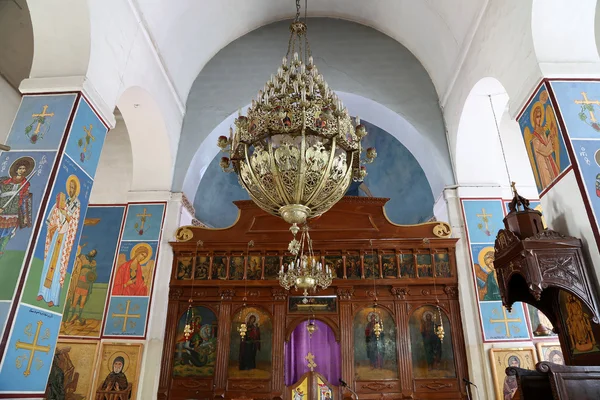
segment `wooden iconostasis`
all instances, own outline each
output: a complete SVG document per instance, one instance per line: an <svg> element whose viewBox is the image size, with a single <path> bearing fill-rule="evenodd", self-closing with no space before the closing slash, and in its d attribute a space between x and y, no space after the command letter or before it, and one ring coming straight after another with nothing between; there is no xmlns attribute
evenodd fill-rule
<svg viewBox="0 0 600 400"><path fill-rule="evenodd" d="M410 226L396 226L386 219L383 208L387 199L346 197L324 215L309 223L316 258L334 268L335 278L329 288L313 293L305 304L300 291L282 289L277 279L278 271L293 259L286 249L292 237L285 222L264 212L249 201L236 202L241 214L233 227L218 230L190 227L179 228L176 242L171 243L174 254L162 365L158 394L158 399L211 399L215 398L292 399L308 370L307 363L314 362L314 371L325 377L316 388L306 388L310 393L301 398L342 398L350 395L339 387L339 379L346 381L363 399L398 398L412 395L421 399L465 398L462 379L468 376L458 296L454 238L450 238L450 228L446 223L436 222ZM373 329L375 321L383 324L383 332L376 338ZM443 341L434 333L441 320L445 334ZM307 334L306 325L312 320L318 329L311 335ZM243 341L238 331L242 322L248 326ZM193 331L187 341L183 332L187 322ZM312 359L305 358L310 351Z"/></svg>

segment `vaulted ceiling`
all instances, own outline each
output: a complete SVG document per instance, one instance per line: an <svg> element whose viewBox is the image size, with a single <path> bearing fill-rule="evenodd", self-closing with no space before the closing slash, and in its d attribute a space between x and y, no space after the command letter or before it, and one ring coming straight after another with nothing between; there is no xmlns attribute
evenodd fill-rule
<svg viewBox="0 0 600 400"><path fill-rule="evenodd" d="M295 12L294 2L290 0L229 0L209 1L187 0L136 0L140 11L179 96L185 102L192 84L206 63L221 49L235 39L263 25L279 20L292 18ZM308 5L308 16L327 16L350 20L372 27L400 42L416 56L428 71L440 97L444 96L461 61L461 57L468 45L487 1L481 0L369 0L309 0Z"/></svg>

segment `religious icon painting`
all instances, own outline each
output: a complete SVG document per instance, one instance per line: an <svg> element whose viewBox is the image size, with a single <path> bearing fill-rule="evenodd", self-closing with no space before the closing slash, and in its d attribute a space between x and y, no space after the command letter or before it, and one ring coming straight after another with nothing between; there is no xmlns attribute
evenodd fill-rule
<svg viewBox="0 0 600 400"><path fill-rule="evenodd" d="M140 371L143 352L143 344L139 343L103 342L99 353L98 361L95 372L95 376L92 393L94 399L135 399L137 395Z"/></svg>
<svg viewBox="0 0 600 400"><path fill-rule="evenodd" d="M434 256L435 269L436 277L444 278L448 278L452 277L452 272L451 270L449 254L447 253L435 253Z"/></svg>
<svg viewBox="0 0 600 400"><path fill-rule="evenodd" d="M117 257L111 293L112 296L148 296L151 292L155 268L155 263L157 252L158 242L151 242L121 241L121 245Z"/></svg>
<svg viewBox="0 0 600 400"><path fill-rule="evenodd" d="M67 293L60 332L60 336L93 337L99 337L101 330L106 301L109 291L109 286L114 264L119 235L125 210L125 206L89 206L83 224L82 238L78 244L77 253L71 275L71 279Z"/></svg>
<svg viewBox="0 0 600 400"><path fill-rule="evenodd" d="M527 340L530 338L522 303L514 303L510 312L503 306L501 301L485 301L479 303L484 336L484 341L490 341Z"/></svg>
<svg viewBox="0 0 600 400"><path fill-rule="evenodd" d="M547 86L543 83L523 111L518 120L521 130L538 190L540 194L553 183L570 164L569 157L567 153L561 130L558 124L555 110L549 97Z"/></svg>
<svg viewBox="0 0 600 400"><path fill-rule="evenodd" d="M431 254L417 254L417 273L419 278L428 278L433 277L433 273L432 258Z"/></svg>
<svg viewBox="0 0 600 400"><path fill-rule="evenodd" d="M504 228L503 220L505 216L501 200L467 200L463 199L462 202L464 214L466 221L468 236L471 244L488 243L493 245L496 235L499 230Z"/></svg>
<svg viewBox="0 0 600 400"><path fill-rule="evenodd" d="M479 301L499 301L501 298L494 264L495 252L493 243L489 245L483 244L476 244L471 245L472 255L472 259L474 263L474 269L476 285Z"/></svg>
<svg viewBox="0 0 600 400"><path fill-rule="evenodd" d="M359 255L352 254L348 254L346 257L346 273L347 279L361 279L362 275L361 259Z"/></svg>
<svg viewBox="0 0 600 400"><path fill-rule="evenodd" d="M144 241L148 240L155 241L159 241L162 227L165 205L165 203L145 203L141 204L128 204L127 211L126 220L122 236L122 240L131 240Z"/></svg>
<svg viewBox="0 0 600 400"><path fill-rule="evenodd" d="M262 257L259 255L251 255L247 257L247 268L246 275L247 273L246 279L251 280L260 280L262 277Z"/></svg>
<svg viewBox="0 0 600 400"><path fill-rule="evenodd" d="M196 263L194 273L194 280L207 280L209 276L210 262L210 257L207 253L203 255L198 255L196 259Z"/></svg>
<svg viewBox="0 0 600 400"><path fill-rule="evenodd" d="M21 270L26 250L32 234L34 223L37 219L42 199L55 158L56 152L28 152L12 151L1 153L0 158L0 217L3 222L3 227L0 231L0 291L0 300L12 300L12 299Z"/></svg>
<svg viewBox="0 0 600 400"><path fill-rule="evenodd" d="M559 294L559 307L562 320L562 324L567 341L568 348L572 360L590 353L595 353L600 351L600 326L592 322L592 314L586 306L575 296L568 292L561 290Z"/></svg>
<svg viewBox="0 0 600 400"><path fill-rule="evenodd" d="M277 255L267 255L264 259L264 279L277 279L280 268L280 257Z"/></svg>
<svg viewBox="0 0 600 400"><path fill-rule="evenodd" d="M316 375L317 380L318 400L333 400L334 398L334 392L333 388L329 385L318 375Z"/></svg>
<svg viewBox="0 0 600 400"><path fill-rule="evenodd" d="M65 303L74 262L78 255L80 238L83 227L93 181L65 154L61 161L46 211L44 220L34 252L29 268L25 286L22 297L22 302L51 311L61 313Z"/></svg>
<svg viewBox="0 0 600 400"><path fill-rule="evenodd" d="M450 322L445 312L442 310L430 305L426 305L418 308L411 315L409 321L409 326L411 346L413 373L415 378L454 378L456 373L452 341L452 335ZM437 333L437 329L442 325L444 332L444 336L441 340Z"/></svg>
<svg viewBox="0 0 600 400"><path fill-rule="evenodd" d="M187 256L181 256L177 258L177 265L175 275L176 280L192 280L193 258L192 254Z"/></svg>
<svg viewBox="0 0 600 400"><path fill-rule="evenodd" d="M231 328L228 373L228 378L263 379L269 379L271 376L272 364L272 344L273 328L270 315L266 311L261 308L255 307L243 307L233 315ZM245 324L245 332L242 328L242 324Z"/></svg>
<svg viewBox="0 0 600 400"><path fill-rule="evenodd" d="M599 82L589 81L552 81L550 85L555 95L558 105L558 109L566 126L568 136L572 139L595 139L600 138L600 123L598 120L600 113L599 101L600 97L600 86Z"/></svg>
<svg viewBox="0 0 600 400"><path fill-rule="evenodd" d="M46 389L46 383L51 367L55 350L61 319L59 314L31 307L25 304L20 304L14 321L11 328L11 334L9 338L0 373L0 393L7 393L22 392L24 388L33 393L43 393Z"/></svg>
<svg viewBox="0 0 600 400"><path fill-rule="evenodd" d="M382 274L384 278L397 278L398 274L397 266L396 261L396 255L393 253L386 253L381 255Z"/></svg>
<svg viewBox="0 0 600 400"><path fill-rule="evenodd" d="M227 280L227 268L228 258L224 255L213 255L212 262L212 279L217 280Z"/></svg>
<svg viewBox="0 0 600 400"><path fill-rule="evenodd" d="M399 254L400 264L400 278L415 278L416 275L415 270L415 259L413 254Z"/></svg>
<svg viewBox="0 0 600 400"><path fill-rule="evenodd" d="M536 346L538 358L540 362L549 362L561 365L565 365L564 356L559 342L547 342L537 342Z"/></svg>
<svg viewBox="0 0 600 400"><path fill-rule="evenodd" d="M380 277L379 265L379 261L378 257L376 253L374 254L368 253L363 256L363 262L365 274L365 279L379 279Z"/></svg>
<svg viewBox="0 0 600 400"><path fill-rule="evenodd" d="M537 359L534 347L527 348L494 348L490 349L490 358L492 373L492 381L493 379L497 399L502 399L509 400L513 398L518 389L516 377L506 375L505 371L507 367L513 367L534 370Z"/></svg>
<svg viewBox="0 0 600 400"><path fill-rule="evenodd" d="M366 307L358 311L355 316L353 324L354 342L354 362L355 374L358 380L368 380L397 379L398 375L397 365L396 344L396 331L394 319L387 309L381 306L379 307Z"/></svg>
<svg viewBox="0 0 600 400"><path fill-rule="evenodd" d="M175 378L180 377L210 377L214 375L216 358L218 322L214 311L209 308L200 306L196 306L182 313L178 322L175 340L175 345L173 363L174 363L173 374ZM184 330L186 324L190 324L191 332L187 339Z"/></svg>
<svg viewBox="0 0 600 400"><path fill-rule="evenodd" d="M296 400L307 400L309 395L309 377L307 374L302 377L300 381L294 384L290 389L290 394L289 398Z"/></svg>
<svg viewBox="0 0 600 400"><path fill-rule="evenodd" d="M149 297L117 296L111 296L106 314L104 327L103 336L110 336L115 337L119 336L136 337L144 337L146 329L147 317L149 301Z"/></svg>
<svg viewBox="0 0 600 400"><path fill-rule="evenodd" d="M229 279L234 280L244 280L244 257L240 255L241 256L235 256L231 255L229 261Z"/></svg>
<svg viewBox="0 0 600 400"><path fill-rule="evenodd" d="M99 345L97 341L67 339L58 341L54 355L53 363L50 372L45 395L47 399L54 399L64 397L65 399L88 399L92 398L93 379L94 370L96 365Z"/></svg>
<svg viewBox="0 0 600 400"><path fill-rule="evenodd" d="M576 160L579 167L584 184L587 197L592 207L597 224L600 219L600 141L596 140L577 139L572 141L576 156Z"/></svg>
<svg viewBox="0 0 600 400"><path fill-rule="evenodd" d="M55 95L24 95L6 142L7 145L11 146L12 150L58 150L66 129L67 123L71 115L77 94L57 94Z"/></svg>
<svg viewBox="0 0 600 400"><path fill-rule="evenodd" d="M288 296L288 313L308 313L312 314L317 313L337 313L337 296Z"/></svg>
<svg viewBox="0 0 600 400"><path fill-rule="evenodd" d="M531 331L534 338L546 338L555 337L558 335L553 332L554 327L549 319L538 309L531 305L527 304L529 318Z"/></svg>
<svg viewBox="0 0 600 400"><path fill-rule="evenodd" d="M89 176L94 177L99 163L100 156L108 129L91 107L85 98L80 97L76 108L74 120L71 125L65 151Z"/></svg>
<svg viewBox="0 0 600 400"><path fill-rule="evenodd" d="M330 254L324 256L324 263L329 266L330 270L333 270L334 278L343 279L344 275L343 260L342 256L338 254L336 255Z"/></svg>

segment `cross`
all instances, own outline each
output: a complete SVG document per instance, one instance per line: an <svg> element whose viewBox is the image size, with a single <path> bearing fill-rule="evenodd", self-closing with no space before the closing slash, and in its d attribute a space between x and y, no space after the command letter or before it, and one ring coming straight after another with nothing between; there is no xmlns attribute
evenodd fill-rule
<svg viewBox="0 0 600 400"><path fill-rule="evenodd" d="M310 352L309 352L305 358L308 362L307 366L309 367L312 372L314 368L318 366L317 365L314 361L315 356Z"/></svg>
<svg viewBox="0 0 600 400"><path fill-rule="evenodd" d="M509 323L514 322L521 322L523 321L519 318L514 318L512 319L508 318L507 314L506 309L507 308L503 307L502 308L504 319L494 319L490 318L490 323L504 323L506 328L507 336L507 338L511 337L509 325Z"/></svg>
<svg viewBox="0 0 600 400"><path fill-rule="evenodd" d="M141 218L141 224L140 229L142 229L143 230L145 222L147 217L151 217L153 215L147 213L147 209L145 207L142 214L136 214L136 216Z"/></svg>
<svg viewBox="0 0 600 400"><path fill-rule="evenodd" d="M583 100L574 100L575 104L583 104L587 105L589 104L596 105L600 105L600 101L596 100L589 100L587 97L587 93L585 92L581 92L582 96L583 96ZM590 117L591 122L596 122L596 119L594 115L593 111L589 111Z"/></svg>
<svg viewBox="0 0 600 400"><path fill-rule="evenodd" d="M86 137L90 137L90 141L95 141L95 137L92 134L93 126L94 125L90 124L88 129L85 125L83 128L83 129L86 133ZM86 142L86 145L84 145L83 151L86 152L87 144Z"/></svg>
<svg viewBox="0 0 600 400"><path fill-rule="evenodd" d="M30 351L29 358L26 369L23 374L26 376L30 376L31 365L33 361L36 352L40 351L48 354L50 350L50 346L38 345L38 340L42 325L43 325L42 321L38 321L36 330L33 341L30 343L25 343L18 340L15 345L17 350L21 349Z"/></svg>
<svg viewBox="0 0 600 400"><path fill-rule="evenodd" d="M54 115L54 113L47 113L48 105L44 105L43 107L43 111L41 113L37 114L32 114L32 117L43 117L41 118L49 117L53 117ZM40 130L40 127L42 123L38 121L36 128L34 132L36 134L38 134Z"/></svg>
<svg viewBox="0 0 600 400"><path fill-rule="evenodd" d="M482 221L485 223L485 227L487 231L488 227L489 217L492 217L492 214L487 214L484 208L482 208L482 213L480 214L476 214L477 217L482 218Z"/></svg>
<svg viewBox="0 0 600 400"><path fill-rule="evenodd" d="M129 314L130 304L131 300L127 300L126 303L126 307L125 312L120 314L118 313L112 313L112 318L123 318L122 332L126 332L127 326L127 320L130 319L136 318L140 318L140 314Z"/></svg>

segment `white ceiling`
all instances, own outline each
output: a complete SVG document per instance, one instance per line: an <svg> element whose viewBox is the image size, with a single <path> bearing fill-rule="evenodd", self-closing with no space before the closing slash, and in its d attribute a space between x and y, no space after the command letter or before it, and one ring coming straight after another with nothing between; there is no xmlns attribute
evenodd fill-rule
<svg viewBox="0 0 600 400"><path fill-rule="evenodd" d="M136 0L148 30L180 98L185 102L193 82L206 63L221 49L237 38L261 26L275 21L293 17L295 11L294 0ZM475 0L309 0L308 5L308 16L325 16L342 18L370 26L395 39L409 49L421 62L429 73L440 97L445 93L459 65L463 46L468 46L475 24L487 1Z"/></svg>

